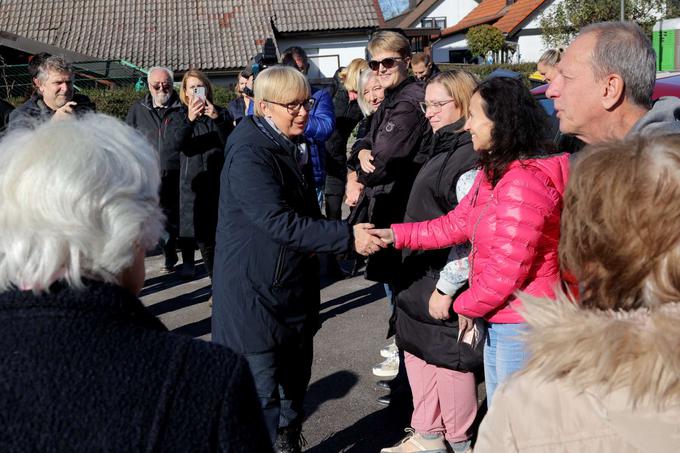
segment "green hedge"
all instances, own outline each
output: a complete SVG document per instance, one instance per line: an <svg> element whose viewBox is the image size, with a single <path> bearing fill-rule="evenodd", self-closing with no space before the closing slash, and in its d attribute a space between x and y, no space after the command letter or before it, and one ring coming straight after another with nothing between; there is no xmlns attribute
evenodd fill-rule
<svg viewBox="0 0 680 453"><path fill-rule="evenodd" d="M462 69L478 75L482 79L489 75L490 73L499 68L514 71L522 74L524 80L527 85L531 85L529 83L528 77L537 70L536 63L504 64L494 64L490 65L484 64L479 65L475 64L460 64L444 63L442 64L438 64L439 68L443 71L454 69Z"/></svg>

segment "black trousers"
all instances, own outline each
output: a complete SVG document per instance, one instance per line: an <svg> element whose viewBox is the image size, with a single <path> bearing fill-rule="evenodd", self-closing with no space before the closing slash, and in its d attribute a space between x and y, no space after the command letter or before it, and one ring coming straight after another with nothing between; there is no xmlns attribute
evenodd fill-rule
<svg viewBox="0 0 680 453"><path fill-rule="evenodd" d="M180 170L163 170L161 174L161 184L159 197L160 199L160 205L166 217L165 227L168 238L163 247L166 263L175 262L177 261L176 247L179 230L179 194Z"/></svg>
<svg viewBox="0 0 680 453"><path fill-rule="evenodd" d="M329 175L326 175L326 182L324 191L325 197L325 214L328 219L333 220L341 220L342 212L342 206L345 190L346 180Z"/></svg>

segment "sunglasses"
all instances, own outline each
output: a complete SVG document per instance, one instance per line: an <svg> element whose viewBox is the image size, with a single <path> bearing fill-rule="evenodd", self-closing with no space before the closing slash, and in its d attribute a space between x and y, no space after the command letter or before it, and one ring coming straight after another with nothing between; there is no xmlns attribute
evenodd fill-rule
<svg viewBox="0 0 680 453"><path fill-rule="evenodd" d="M159 82L160 83L150 84L150 87L154 89L154 90L158 90L163 89L163 90L170 89L172 85L171 83L167 83Z"/></svg>
<svg viewBox="0 0 680 453"><path fill-rule="evenodd" d="M404 58L398 57L389 57L382 60L370 60L368 64L371 70L377 71L379 68L381 64L385 69L389 69L393 67L397 64L397 61L404 60Z"/></svg>
<svg viewBox="0 0 680 453"><path fill-rule="evenodd" d="M304 107L305 111L309 112L315 104L315 99L310 98L301 102L287 103L281 103L273 101L269 101L265 100L267 102L281 106L286 108L289 114L293 115L297 115L302 107Z"/></svg>

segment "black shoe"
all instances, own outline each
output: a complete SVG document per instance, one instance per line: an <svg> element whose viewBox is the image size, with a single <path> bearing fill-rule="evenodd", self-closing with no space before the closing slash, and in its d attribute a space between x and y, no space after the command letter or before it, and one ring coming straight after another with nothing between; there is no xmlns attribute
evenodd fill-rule
<svg viewBox="0 0 680 453"><path fill-rule="evenodd" d="M392 389L391 384L392 381L384 380L380 380L376 382L376 388L377 388L381 390L390 390Z"/></svg>
<svg viewBox="0 0 680 453"><path fill-rule="evenodd" d="M389 406L392 401L392 395L391 393L378 397L376 400L379 404L387 406Z"/></svg>
<svg viewBox="0 0 680 453"><path fill-rule="evenodd" d="M275 453L302 453L302 446L306 446L307 442L302 435L300 426L296 428L282 428L278 430L277 437L274 447Z"/></svg>

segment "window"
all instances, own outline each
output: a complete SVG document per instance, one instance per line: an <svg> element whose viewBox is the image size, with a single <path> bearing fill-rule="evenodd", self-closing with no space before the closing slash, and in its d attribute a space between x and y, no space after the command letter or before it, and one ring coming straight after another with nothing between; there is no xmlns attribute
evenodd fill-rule
<svg viewBox="0 0 680 453"><path fill-rule="evenodd" d="M421 19L421 27L426 28L433 28L446 29L446 17L429 17Z"/></svg>
<svg viewBox="0 0 680 453"><path fill-rule="evenodd" d="M474 58L468 49L462 49L458 50L449 50L449 63L463 63L465 64L474 63Z"/></svg>

